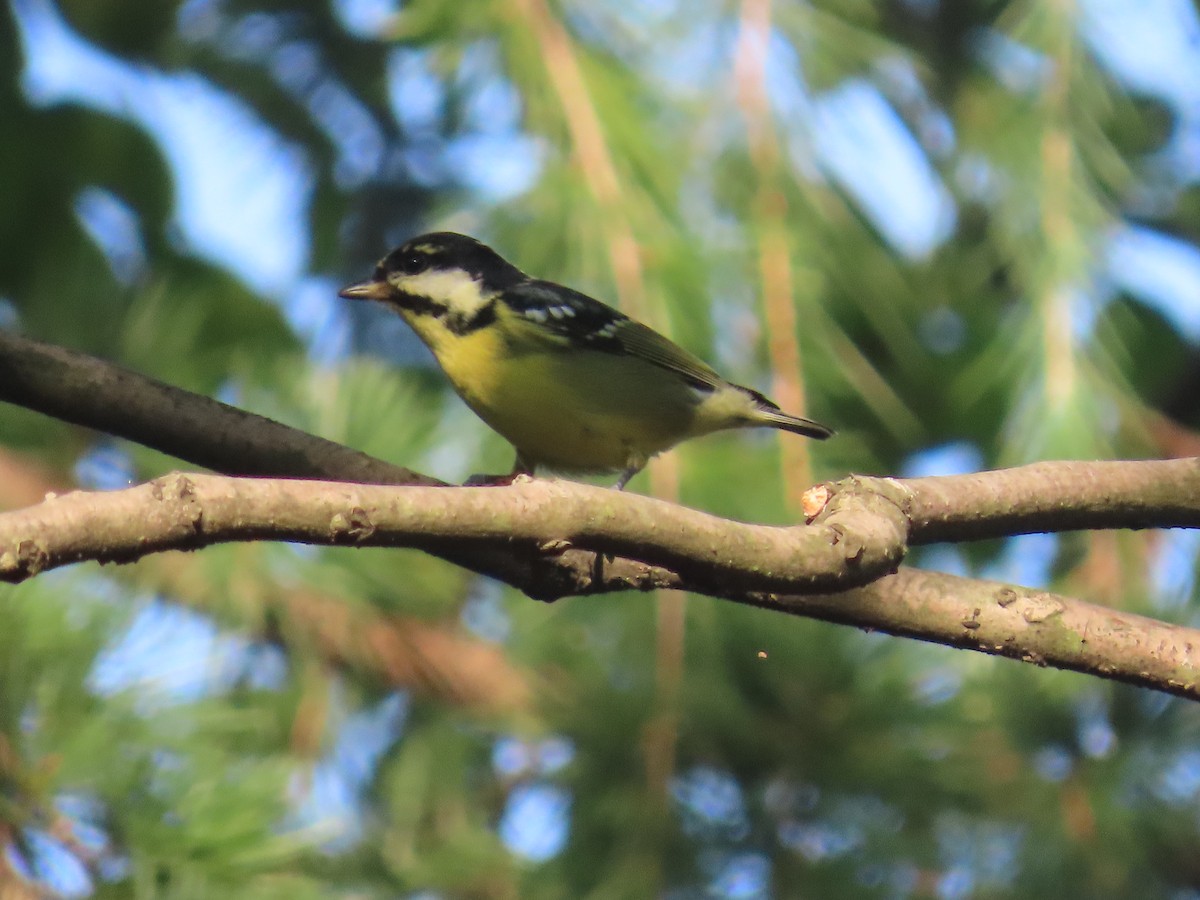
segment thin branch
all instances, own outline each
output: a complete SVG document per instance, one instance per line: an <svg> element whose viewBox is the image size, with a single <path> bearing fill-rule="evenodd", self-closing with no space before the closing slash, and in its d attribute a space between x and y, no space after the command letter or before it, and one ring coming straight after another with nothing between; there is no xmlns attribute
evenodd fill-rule
<svg viewBox="0 0 1200 900"><path fill-rule="evenodd" d="M515 7L521 12L537 42L549 82L555 92L586 185L596 204L616 287L619 307L634 317L654 321L656 311L648 308L642 260L628 213L629 205L596 107L568 29L543 0L516 0ZM661 801L659 812L665 809L667 790L674 769L678 711L678 686L682 682L686 608L685 595L665 589L658 592L655 654L657 725L644 743L650 794ZM673 456L653 460L648 473L654 496L677 502L679 495L679 475Z"/></svg>
<svg viewBox="0 0 1200 900"><path fill-rule="evenodd" d="M788 201L780 186L779 148L767 91L767 66L772 25L771 0L742 0L739 16L739 32L734 54L735 95L745 121L748 148L756 179L754 215L758 245L759 284L767 329L767 347L771 365L773 398L788 412L805 416L807 406L800 347L797 337L797 316L791 255L787 242ZM789 509L798 512L802 494L811 481L811 467L807 442L789 440L779 433L781 476Z"/></svg>
<svg viewBox="0 0 1200 900"><path fill-rule="evenodd" d="M639 248L625 212L622 186L598 113L569 33L544 0L514 0L514 5L537 42L540 57L546 67L549 84L557 96L586 185L599 210L620 306L627 313L639 319L646 318L644 281Z"/></svg>
<svg viewBox="0 0 1200 900"><path fill-rule="evenodd" d="M855 477L812 489L818 502L812 525L778 527L737 523L651 498L570 482L538 479L503 487L453 489L172 475L123 491L99 493L76 492L0 516L0 578L17 582L47 569L79 561L124 562L167 549L194 549L220 542L268 539L331 545L437 547L458 544L462 556L481 550L497 555L512 547L546 558L577 552L591 564L572 584L570 593L597 593L615 589L671 587L726 597L764 590L809 593L845 589L867 583L898 566L908 544L1084 529L1200 526L1200 458L1178 460L1044 463L984 473L905 480ZM630 584L628 569L613 575L599 555L615 554L642 568ZM546 597L550 586L533 578L509 583Z"/></svg>
<svg viewBox="0 0 1200 900"><path fill-rule="evenodd" d="M124 438L203 467L231 475L339 479L381 484L441 484L433 479L254 414L156 380L95 357L40 342L0 329L0 399L72 423Z"/></svg>
<svg viewBox="0 0 1200 900"><path fill-rule="evenodd" d="M305 640L311 641L323 659L339 667L349 669L388 687L412 690L421 696L488 714L526 712L532 707L529 673L521 671L496 647L439 625L415 619L383 615L372 609L360 609L344 600L307 591L292 590L277 599L277 608L288 629L297 629Z"/></svg>
<svg viewBox="0 0 1200 900"><path fill-rule="evenodd" d="M1027 533L1098 529L1200 527L1200 457L1168 460L1120 461L1053 461L964 475L926 477L899 481L912 495L906 510L910 519L909 542L915 544L988 539Z"/></svg>
<svg viewBox="0 0 1200 900"><path fill-rule="evenodd" d="M1081 239L1076 204L1072 201L1079 188L1075 175L1077 149L1072 140L1070 119L1073 113L1071 85L1078 37L1072 0L1050 4L1049 17L1056 35L1051 52L1054 65L1049 69L1041 99L1046 116L1040 144L1041 174L1041 229L1045 244L1045 258L1050 261L1050 271L1040 287L1037 305L1041 320L1042 360L1046 409L1056 416L1074 400L1079 384L1078 350L1073 319L1075 283L1082 275L1087 254L1080 252Z"/></svg>
<svg viewBox="0 0 1200 900"><path fill-rule="evenodd" d="M1039 665L1076 671L1200 700L1200 629L1170 624L1064 596L1018 586L906 568L862 588L829 595L759 597L757 605L804 616L1016 659Z"/></svg>

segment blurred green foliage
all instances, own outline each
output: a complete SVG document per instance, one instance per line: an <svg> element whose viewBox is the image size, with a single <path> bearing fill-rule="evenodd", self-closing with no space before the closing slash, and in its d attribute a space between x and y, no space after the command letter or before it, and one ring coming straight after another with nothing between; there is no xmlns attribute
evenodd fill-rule
<svg viewBox="0 0 1200 900"><path fill-rule="evenodd" d="M1077 457L1171 454L1195 447L1200 418L1200 356L1177 318L1141 301L1105 263L1113 231L1133 223L1196 244L1196 187L1161 156L1180 120L1164 99L1125 93L1085 40L1083 7L1006 1L777 3L772 11L771 125L781 160L773 175L750 153L733 56L745 9L733 3L438 2L313 4L289 0L60 0L66 26L134 75L193 73L303 162L305 256L288 285L261 290L250 271L189 244L179 210L187 175L134 115L40 95L27 65L46 39L23 23L54 9L47 0L15 0L0 13L0 325L100 356L448 479L508 466L508 450L450 397L422 347L384 311L339 306L337 283L360 278L392 243L435 226L474 232L530 271L614 300L628 291L610 250L621 232L638 243L643 314L740 382L771 385L758 267L762 181L781 197L809 410L840 436L811 450L815 477ZM691 598L677 692L651 597L629 595L537 605L414 553L239 546L125 567L66 571L0 592L6 627L0 630L0 885L99 897L848 897L1199 897L1200 716L1186 703L1067 674ZM1173 536L1121 534L922 550L916 561L975 574L1030 578L1162 617L1190 620L1196 547ZM906 252L819 150L815 108L849 83L877 94L953 209L944 234L923 252ZM117 486L179 465L145 450L0 405L0 452L57 485ZM770 435L718 435L677 450L685 502L745 520L787 521L778 441ZM483 682L519 675L529 692L518 707L465 700L466 657L401 640L388 662L342 649L292 599L325 596L366 621L363 640L414 621L496 653ZM620 193L605 198L574 119L593 112ZM95 188L136 223L134 239L86 222L79 201ZM565 91L556 33L583 77L584 94ZM397 718L372 718L395 690L408 699ZM651 771L664 746L672 768L661 792ZM270 235L243 234L250 253L271 254Z"/></svg>

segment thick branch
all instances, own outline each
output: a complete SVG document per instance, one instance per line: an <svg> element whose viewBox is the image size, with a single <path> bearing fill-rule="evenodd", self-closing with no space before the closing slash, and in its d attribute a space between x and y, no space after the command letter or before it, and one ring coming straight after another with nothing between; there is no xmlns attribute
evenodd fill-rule
<svg viewBox="0 0 1200 900"><path fill-rule="evenodd" d="M866 583L898 566L903 550L905 522L897 503L874 491L833 500L814 525L783 528L733 522L658 500L570 482L532 480L506 487L457 488L399 487L176 474L118 492L74 492L19 511L0 515L0 579L18 581L50 568L82 560L127 561L167 549L193 549L221 542L268 539L332 545L424 547L431 539L502 544L515 540L534 544L550 555L578 545L595 553L618 554L670 570L707 593L754 590L810 592L834 590Z"/></svg>

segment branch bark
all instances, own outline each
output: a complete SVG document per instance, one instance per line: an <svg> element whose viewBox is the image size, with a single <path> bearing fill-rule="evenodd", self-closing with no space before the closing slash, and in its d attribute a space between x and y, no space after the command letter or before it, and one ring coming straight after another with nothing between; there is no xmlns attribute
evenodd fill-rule
<svg viewBox="0 0 1200 900"><path fill-rule="evenodd" d="M1197 527L1200 523L1200 457L1139 461L1076 461L1042 462L1013 468L964 475L923 477L902 482L913 494L907 511L911 522L910 542L914 544L969 541L1027 533L1122 528Z"/></svg>
<svg viewBox="0 0 1200 900"><path fill-rule="evenodd" d="M572 482L537 479L504 487L427 488L174 474L127 490L100 493L74 492L0 517L0 580L19 581L45 570L78 561L127 562L156 551L200 548L222 542L271 539L330 545L424 547L449 543L495 549L521 544L549 558L577 548L592 556L590 579L576 585L578 594L628 587L624 580L608 582L601 557L616 554L651 569L672 573L672 583L638 585L680 587L718 596L771 592L820 593L864 585L896 569L910 543L929 543L957 533L961 539L1088 528L1200 526L1200 459L1158 461L1044 463L993 472L906 480L856 477L819 487L824 506L809 525L778 527L733 522L655 499Z"/></svg>
<svg viewBox="0 0 1200 900"><path fill-rule="evenodd" d="M175 474L129 489L109 492L73 492L0 517L0 580L19 581L51 568L83 560L126 562L163 550L196 549L217 543L266 539L330 545L426 547L432 540L503 546L522 541L550 557L577 546L595 554L619 554L648 566L665 568L706 594L755 591L828 591L864 584L896 568L903 554L906 523L897 502L881 491L844 492L833 498L812 526L779 527L741 524L651 498L571 482L537 479L502 487L428 488Z"/></svg>

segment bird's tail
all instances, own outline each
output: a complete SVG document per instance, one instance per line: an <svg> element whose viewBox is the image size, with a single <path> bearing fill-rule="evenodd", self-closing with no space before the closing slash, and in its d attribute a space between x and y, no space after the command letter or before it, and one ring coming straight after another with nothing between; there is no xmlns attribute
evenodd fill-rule
<svg viewBox="0 0 1200 900"><path fill-rule="evenodd" d="M778 410L764 409L760 411L760 422L765 425L812 438L823 440L835 435L834 430L813 420L789 415Z"/></svg>
<svg viewBox="0 0 1200 900"><path fill-rule="evenodd" d="M757 391L745 389L754 398L757 407L754 418L756 424L772 427L820 440L827 439L835 434L834 430L813 420L790 415L780 410L778 406Z"/></svg>

